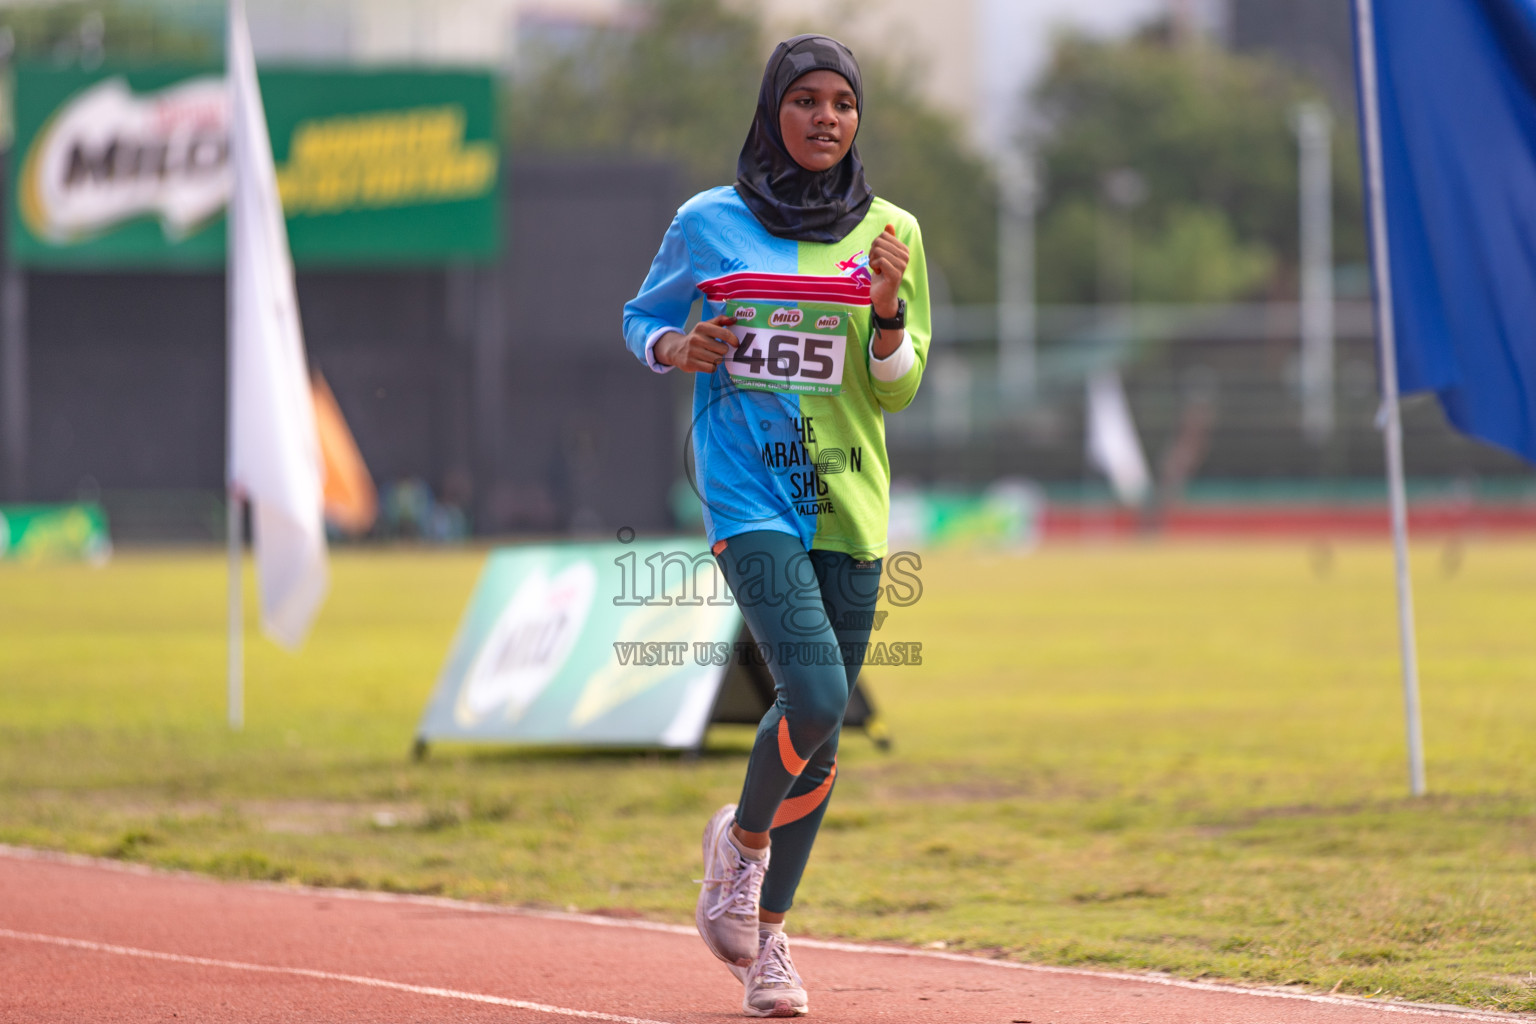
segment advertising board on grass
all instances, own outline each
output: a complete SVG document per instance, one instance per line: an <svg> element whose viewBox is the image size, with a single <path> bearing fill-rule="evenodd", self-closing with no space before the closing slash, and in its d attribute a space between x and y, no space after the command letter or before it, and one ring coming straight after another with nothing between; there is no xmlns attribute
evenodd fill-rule
<svg viewBox="0 0 1536 1024"><path fill-rule="evenodd" d="M418 742L461 740L592 746L695 748L701 744L727 666L695 654L736 640L742 620L701 537L661 542L550 545L495 550L486 563L417 734Z"/></svg>
<svg viewBox="0 0 1536 1024"><path fill-rule="evenodd" d="M497 129L495 82L489 73L470 71L269 69L259 78L294 261L303 266L364 267L492 260L499 249L501 154ZM81 69L21 66L16 71L8 242L11 258L19 265L58 269L165 268L203 269L221 266L226 252L224 209L230 192L228 94L222 70L189 68Z"/></svg>
<svg viewBox="0 0 1536 1024"><path fill-rule="evenodd" d="M26 562L58 560L83 560L99 564L108 560L112 550L105 511L96 503L73 503L69 504L0 505L0 560Z"/></svg>

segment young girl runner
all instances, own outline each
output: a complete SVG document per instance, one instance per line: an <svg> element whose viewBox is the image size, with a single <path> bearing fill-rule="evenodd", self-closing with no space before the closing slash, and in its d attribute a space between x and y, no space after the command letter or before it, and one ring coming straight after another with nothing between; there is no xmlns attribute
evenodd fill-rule
<svg viewBox="0 0 1536 1024"><path fill-rule="evenodd" d="M767 64L734 187L713 188L684 203L670 226L639 294L624 309L624 333L629 349L656 372L695 372L691 447L708 537L745 620L769 657L778 698L760 724L739 803L717 811L704 832L705 875L695 919L706 944L745 984L743 1009L754 1017L806 1014L807 996L791 960L783 926L834 785L840 724L870 636L886 542L890 486L882 416L910 404L922 375L930 334L927 280L919 227L912 215L871 194L854 142L863 109L861 73L849 49L824 35L801 35L779 44ZM702 320L685 331L692 305L701 299Z"/></svg>

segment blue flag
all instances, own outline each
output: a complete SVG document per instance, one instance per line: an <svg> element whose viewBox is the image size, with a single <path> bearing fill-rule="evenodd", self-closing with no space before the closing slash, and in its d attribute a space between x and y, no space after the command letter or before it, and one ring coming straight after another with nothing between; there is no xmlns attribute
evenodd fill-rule
<svg viewBox="0 0 1536 1024"><path fill-rule="evenodd" d="M1384 183L1400 388L1403 392L1434 391L1455 428L1536 461L1536 0L1375 0L1374 9Z"/></svg>

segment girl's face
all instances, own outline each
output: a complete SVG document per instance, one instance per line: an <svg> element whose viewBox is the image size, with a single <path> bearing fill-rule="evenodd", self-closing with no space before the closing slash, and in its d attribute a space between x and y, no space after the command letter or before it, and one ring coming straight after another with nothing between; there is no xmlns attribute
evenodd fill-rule
<svg viewBox="0 0 1536 1024"><path fill-rule="evenodd" d="M848 81L841 75L833 71L822 69L809 72L794 81L784 95L779 112L780 127L787 153L803 168L809 171L825 171L837 165L852 147L858 124L857 99Z"/></svg>

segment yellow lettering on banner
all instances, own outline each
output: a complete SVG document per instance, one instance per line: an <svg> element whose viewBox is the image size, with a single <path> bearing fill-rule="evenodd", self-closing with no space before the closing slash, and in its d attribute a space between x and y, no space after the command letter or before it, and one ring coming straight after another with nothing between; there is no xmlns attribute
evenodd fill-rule
<svg viewBox="0 0 1536 1024"><path fill-rule="evenodd" d="M279 174L279 189L289 213L305 210L316 212L340 208L359 203L365 206L380 207L435 201L446 201L483 194L493 183L497 165L497 154L488 146L480 146L428 162L400 161L330 165L299 169L289 165Z"/></svg>
<svg viewBox="0 0 1536 1024"><path fill-rule="evenodd" d="M471 195L480 194L490 189L494 183L498 161L498 155L491 143L483 142L464 147L461 163L464 169L464 176L460 186L461 194Z"/></svg>
<svg viewBox="0 0 1536 1024"><path fill-rule="evenodd" d="M311 180L311 202L318 210L332 210L352 205L358 190L357 174L349 169L342 169L318 176Z"/></svg>
<svg viewBox="0 0 1536 1024"><path fill-rule="evenodd" d="M290 214L335 212L350 208L380 208L449 201L480 196L493 189L500 159L493 142L465 140L466 116L462 107L452 105L342 116L303 122L293 132L288 163L278 170L279 188L285 210Z"/></svg>
<svg viewBox="0 0 1536 1024"><path fill-rule="evenodd" d="M408 148L413 151L428 152L451 152L462 143L465 128L463 110L456 108L444 108L435 111L425 112L413 123L413 134Z"/></svg>
<svg viewBox="0 0 1536 1024"><path fill-rule="evenodd" d="M397 164L367 167L364 176L364 183L360 197L366 205L381 206L392 205L404 191L405 182L401 167Z"/></svg>

